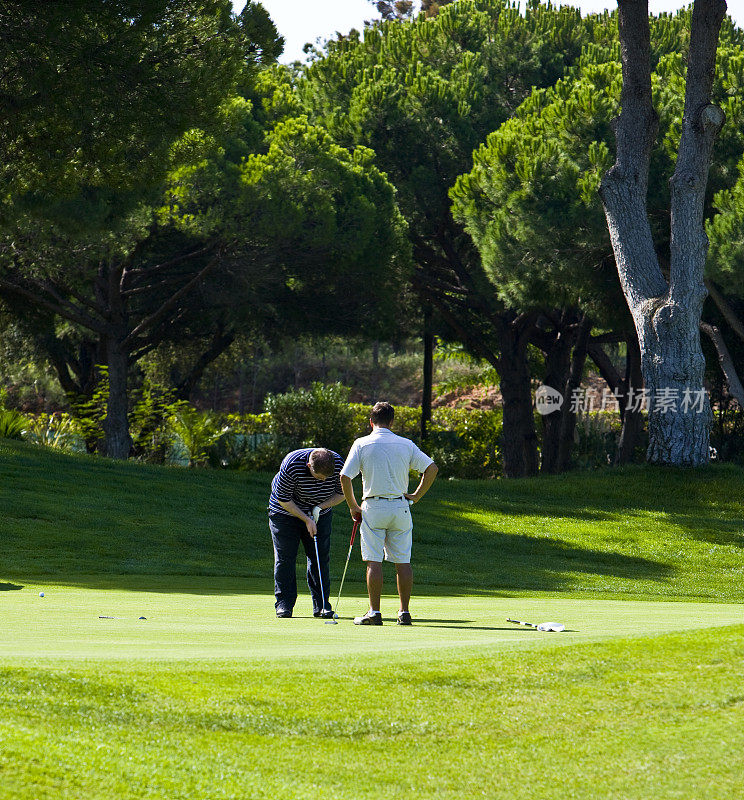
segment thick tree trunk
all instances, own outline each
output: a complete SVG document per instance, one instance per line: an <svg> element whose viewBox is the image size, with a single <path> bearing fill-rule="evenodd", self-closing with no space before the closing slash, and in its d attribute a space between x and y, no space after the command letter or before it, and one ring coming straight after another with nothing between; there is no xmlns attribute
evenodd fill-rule
<svg viewBox="0 0 744 800"><path fill-rule="evenodd" d="M657 117L651 102L650 43L647 1L619 0L619 22L623 70L622 113L615 123L617 161L605 176L600 189L620 280L637 330L641 356L641 367L648 398L649 439L648 460L655 463L693 466L709 462L710 405L703 384L704 363L698 328L706 292L702 278L708 242L703 229L703 204L713 141L724 120L721 110L710 104L718 34L726 6L724 0L696 0L693 11L683 124L677 163L672 182L671 276L669 285L661 274L646 211L646 197L650 155L657 128Z"/></svg>
<svg viewBox="0 0 744 800"><path fill-rule="evenodd" d="M554 340L545 353L546 368L542 383L560 392L564 399L563 408L570 404L570 397L565 394L570 372L572 350L576 337L575 325L565 325L556 329ZM551 413L541 416L543 431L540 470L543 473L553 474L559 471L559 458L563 412L557 409Z"/></svg>
<svg viewBox="0 0 744 800"><path fill-rule="evenodd" d="M571 401L574 390L579 389L587 356L588 339L591 328L591 320L584 314L577 328L568 378L563 392L564 402L560 412L561 421L557 467L557 471L562 472L568 469L576 424L576 413L573 409Z"/></svg>
<svg viewBox="0 0 744 800"><path fill-rule="evenodd" d="M702 306L702 299L683 307L667 300L654 312L642 318L639 339L643 380L649 399L648 421L649 443L647 458L652 463L692 466L708 463L709 457L709 435L712 418L709 400L703 382L705 363L699 336L699 323Z"/></svg>
<svg viewBox="0 0 744 800"><path fill-rule="evenodd" d="M424 320L423 341L424 349L423 372L423 388L421 410L421 422L420 433L422 442L427 441L432 415L433 358L434 354L434 335L432 330L431 307L426 307L424 311Z"/></svg>
<svg viewBox="0 0 744 800"><path fill-rule="evenodd" d="M516 326L506 322L500 328L500 353L497 367L500 378L500 388L503 400L503 418L502 455L504 476L512 478L537 475L538 467L537 440L535 429L529 365L527 359L527 336Z"/></svg>
<svg viewBox="0 0 744 800"><path fill-rule="evenodd" d="M475 325L468 318L468 307L459 303L452 304L445 293L432 291L431 280L418 276L418 285L425 300L434 306L442 320L471 352L491 364L499 374L503 405L502 461L504 477L522 477L536 475L538 470L537 438L535 430L529 366L527 358L527 346L530 332L535 329L533 319L528 315L518 318L513 312L501 311L487 314L487 325L491 326L486 337L481 334L481 324Z"/></svg>
<svg viewBox="0 0 744 800"><path fill-rule="evenodd" d="M104 454L109 457L119 459L128 459L132 445L132 440L129 433L128 414L128 396L127 385L129 362L128 354L122 345L124 336L108 336L105 345L106 350L109 386L107 413L103 423L105 437L104 442Z"/></svg>
<svg viewBox="0 0 744 800"><path fill-rule="evenodd" d="M641 356L637 338L634 334L627 339L626 374L624 381L620 403L622 426L616 459L616 464L632 463L634 451L643 428L643 414L640 405L628 400L632 397L637 397L642 389L643 382L641 368Z"/></svg>

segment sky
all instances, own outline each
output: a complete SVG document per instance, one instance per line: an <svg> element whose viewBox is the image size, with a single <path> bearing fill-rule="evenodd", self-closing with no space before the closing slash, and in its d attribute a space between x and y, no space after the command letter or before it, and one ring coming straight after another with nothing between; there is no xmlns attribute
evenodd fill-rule
<svg viewBox="0 0 744 800"><path fill-rule="evenodd" d="M306 42L314 43L319 36L323 41L333 36L336 31L346 34L352 28L362 29L365 20L374 19L379 17L373 6L366 0L260 0L271 16L280 33L286 40L285 51L280 60L285 63L304 59L302 48ZM573 5L581 8L583 13L593 13L607 8L616 9L616 0L559 0L559 5ZM649 0L649 8L651 12L673 11L686 5L685 0ZM740 27L744 27L744 0L728 0L728 13ZM238 12L245 6L245 0L233 0L234 9Z"/></svg>

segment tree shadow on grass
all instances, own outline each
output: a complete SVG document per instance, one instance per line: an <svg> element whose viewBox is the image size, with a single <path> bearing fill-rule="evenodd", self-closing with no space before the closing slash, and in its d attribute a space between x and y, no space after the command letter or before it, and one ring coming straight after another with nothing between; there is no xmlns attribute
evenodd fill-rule
<svg viewBox="0 0 744 800"><path fill-rule="evenodd" d="M557 538L508 533L478 525L469 519L466 546L456 530L450 529L450 538L431 537L416 566L416 586L436 595L492 595L512 590L557 591L581 588L597 588L608 581L632 583L641 580L661 583L670 580L674 569L664 562L625 553L575 545ZM417 553L424 549L415 544ZM615 585L615 591L619 591L621 586Z"/></svg>
<svg viewBox="0 0 744 800"><path fill-rule="evenodd" d="M674 571L669 565L646 558L598 549L579 547L561 540L548 537L506 533L476 525L470 521L466 539L449 529L427 527L418 543L415 534L413 560L416 594L437 596L497 596L519 591L553 592L581 588L595 589L602 579L626 581L628 585L640 579L661 582L668 581ZM215 574L168 574L168 564L163 562L160 574L118 574L110 567L106 572L93 575L68 574L47 575L42 579L48 584L72 585L86 588L205 595L273 595L273 560L269 557L258 558L254 557L245 575ZM360 559L359 550L355 549L344 586L344 596L347 600L354 596L365 597L364 566ZM332 596L337 589L345 563L346 543L337 536L332 547L331 568ZM395 592L394 565L384 563L385 594ZM297 578L300 595L306 593L304 557L297 558Z"/></svg>
<svg viewBox="0 0 744 800"><path fill-rule="evenodd" d="M5 591L21 590L25 587L22 585L11 583L6 583L0 582L0 591Z"/></svg>
<svg viewBox="0 0 744 800"><path fill-rule="evenodd" d="M416 594L440 596L506 596L518 591L543 592L572 591L675 594L674 578L679 574L672 559L666 559L666 536L678 529L680 536L739 549L744 547L744 511L737 488L744 481L730 471L699 475L691 471L677 473L648 469L519 481L437 484L415 515L413 561ZM151 511L109 520L108 532L90 526L81 546L79 529L62 537L50 529L29 558L23 537L18 535L14 561L6 563L6 579L29 582L32 576L42 575L45 582L92 588L202 595L273 595L273 553L260 502L241 508L240 524L213 532L212 516L206 528L193 514L177 525L158 526L154 533L144 523ZM332 596L337 589L348 552L349 520L340 510L335 515L331 557ZM344 588L344 597L366 595L359 545L355 545ZM395 593L394 568L385 564L385 593ZM297 576L301 594L306 593L304 557L297 558ZM624 538L635 525L641 536L627 545ZM108 516L96 506L95 521ZM211 482L209 497L222 485Z"/></svg>
<svg viewBox="0 0 744 800"><path fill-rule="evenodd" d="M691 469L640 465L590 473L571 472L562 475L518 480L495 484L493 491L484 491L480 481L453 487L434 516L449 515L449 508L462 508L470 512L528 518L533 526L535 518L545 518L547 528L558 519L612 524L637 519L639 526L655 524L659 518L667 528L677 528L691 539L719 545L744 549L744 469L728 464Z"/></svg>
<svg viewBox="0 0 744 800"><path fill-rule="evenodd" d="M514 628L499 626L479 626L467 624L460 625L440 624L428 624L424 621L416 619L414 623L415 627L428 628L434 628L456 630L489 631L512 631Z"/></svg>

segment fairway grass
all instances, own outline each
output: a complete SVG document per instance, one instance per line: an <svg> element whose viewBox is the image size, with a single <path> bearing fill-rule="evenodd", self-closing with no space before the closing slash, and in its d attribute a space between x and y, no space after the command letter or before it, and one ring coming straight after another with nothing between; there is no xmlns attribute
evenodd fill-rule
<svg viewBox="0 0 744 800"><path fill-rule="evenodd" d="M141 800L309 798L384 800L391 797L514 800L540 798L737 800L744 791L739 754L744 744L744 695L740 678L744 661L744 625L559 646L559 639L523 632L521 637L541 646L513 649L493 645L366 653L353 648L355 631L347 624L342 634L353 643L344 655L197 660L181 661L29 659L0 660L0 797L4 800ZM371 631L387 642L402 632L392 627Z"/></svg>
<svg viewBox="0 0 744 800"><path fill-rule="evenodd" d="M276 620L270 595L236 590L235 581L191 581L180 591L147 591L41 584L2 592L4 624L0 675L0 800L140 800L307 798L386 800L391 797L589 800L740 799L744 786L738 754L744 744L744 629L741 605L536 597L417 597L415 626L397 627L389 613L383 628L354 626L347 616L334 626L311 617L309 597L301 594L296 618ZM506 616L567 624L564 633L545 633L506 623ZM352 596L346 605L361 611L364 598ZM394 609L394 598L384 597L383 607Z"/></svg>
<svg viewBox="0 0 744 800"><path fill-rule="evenodd" d="M349 567L337 626L313 618L299 558L300 595L293 619L275 619L272 590L272 552L265 511L270 475L167 469L55 453L0 440L0 615L0 800L307 800L470 800L742 800L744 785L739 756L744 745L744 470L727 466L687 471L635 468L517 481L438 481L415 512L413 627L395 626L396 597L383 596L384 627L354 627L350 617L367 609L358 547ZM331 559L333 601L348 548L349 518L336 512ZM564 633L544 633L507 623L506 618L565 623ZM392 570L385 569L388 593L394 587Z"/></svg>
<svg viewBox="0 0 744 800"><path fill-rule="evenodd" d="M467 648L534 649L558 644L566 646L632 636L650 636L671 632L744 623L744 606L735 604L633 601L538 597L416 596L413 606L415 625L409 628L395 624L396 597L383 597L384 628L354 626L350 617L367 609L366 597L346 597L337 626L312 617L309 595L300 595L294 618L277 620L273 610L273 595L235 591L235 582L229 579L190 580L192 592L179 592L171 579L169 592L135 592L118 589L84 589L60 585L33 585L0 594L3 613L2 656L29 659L93 659L144 660L240 659L262 661L376 654L420 653L423 660L436 651L453 652ZM558 621L566 625L566 633L544 633L505 622L509 618L531 622Z"/></svg>

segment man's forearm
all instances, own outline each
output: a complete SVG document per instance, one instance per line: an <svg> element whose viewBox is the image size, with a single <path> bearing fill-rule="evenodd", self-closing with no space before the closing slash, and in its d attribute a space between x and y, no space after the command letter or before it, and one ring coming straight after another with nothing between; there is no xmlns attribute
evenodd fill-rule
<svg viewBox="0 0 744 800"><path fill-rule="evenodd" d="M320 508L323 510L331 508L345 501L345 496L342 492L341 494L336 494L327 500L320 504Z"/></svg>
<svg viewBox="0 0 744 800"><path fill-rule="evenodd" d="M304 512L298 507L294 501L283 502L281 501L277 501L281 507L287 511L290 514L298 518L304 522L306 522L311 519L309 515Z"/></svg>
<svg viewBox="0 0 744 800"><path fill-rule="evenodd" d="M426 469L422 475L419 485L413 493L405 496L417 502L424 496L434 481L438 473L438 467L432 462Z"/></svg>
<svg viewBox="0 0 744 800"><path fill-rule="evenodd" d="M342 475L340 479L344 497L349 507L352 511L356 511L359 507L355 497L353 486L351 478Z"/></svg>
<svg viewBox="0 0 744 800"><path fill-rule="evenodd" d="M352 480L346 476L341 475L340 480L344 498L348 504L356 504L356 500L353 488Z"/></svg>

